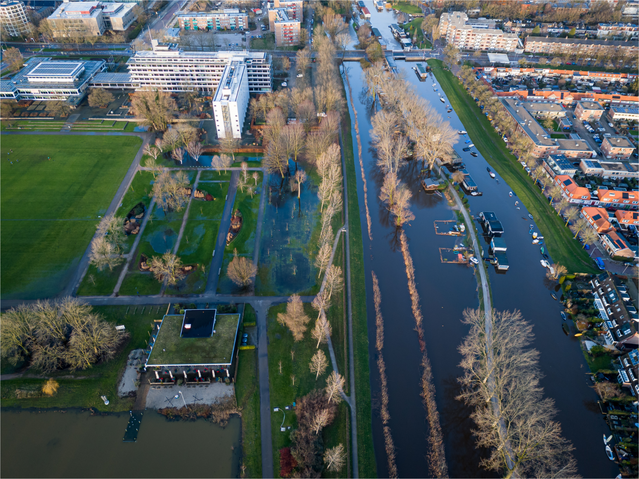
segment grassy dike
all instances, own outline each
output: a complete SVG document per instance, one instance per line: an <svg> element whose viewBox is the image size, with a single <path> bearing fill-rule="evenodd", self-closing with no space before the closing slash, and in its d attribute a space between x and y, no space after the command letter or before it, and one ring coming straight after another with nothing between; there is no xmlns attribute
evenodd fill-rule
<svg viewBox="0 0 639 479"><path fill-rule="evenodd" d="M565 265L569 272L578 272L595 273L596 271L588 255L550 205L545 197L533 183L532 178L527 175L470 95L466 91L461 82L449 71L444 68L441 60L427 60L430 66L467 131L474 144L488 162L506 181L528 210L535 217L535 221L545 239L548 252L555 262Z"/></svg>
<svg viewBox="0 0 639 479"><path fill-rule="evenodd" d="M362 234L358 201L355 163L351 130L351 120L349 111L346 107L343 116L342 127L343 153L345 160L345 172L348 191L347 205L349 214L349 220L348 229L349 233L350 261L351 270L350 275L352 294L353 337L357 415L357 422L359 477L377 477L376 463L372 435L372 420L369 357L369 349L366 300L366 283L364 262ZM345 90L343 90L344 98L347 98Z"/></svg>

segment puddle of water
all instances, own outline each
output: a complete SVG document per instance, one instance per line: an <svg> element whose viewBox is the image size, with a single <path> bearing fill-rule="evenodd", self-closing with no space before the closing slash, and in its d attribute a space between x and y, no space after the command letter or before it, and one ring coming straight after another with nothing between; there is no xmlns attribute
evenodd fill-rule
<svg viewBox="0 0 639 479"><path fill-rule="evenodd" d="M155 252L162 254L172 250L174 246L177 239L177 233L170 228L162 228L148 236L146 239L151 245Z"/></svg>

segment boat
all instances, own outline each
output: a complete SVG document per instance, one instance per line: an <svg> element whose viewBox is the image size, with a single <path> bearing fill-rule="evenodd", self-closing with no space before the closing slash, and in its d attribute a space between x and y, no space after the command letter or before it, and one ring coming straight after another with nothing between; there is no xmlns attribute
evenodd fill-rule
<svg viewBox="0 0 639 479"><path fill-rule="evenodd" d="M472 256L470 258L470 262L476 265L477 263L478 265L479 261L476 257Z"/></svg>
<svg viewBox="0 0 639 479"><path fill-rule="evenodd" d="M440 96L440 101L443 103L445 103L445 99L441 97Z"/></svg>
<svg viewBox="0 0 639 479"><path fill-rule="evenodd" d="M614 454L612 450L609 445L606 445L606 453L608 457L611 461L614 461Z"/></svg>
<svg viewBox="0 0 639 479"><path fill-rule="evenodd" d="M532 214L528 214L528 217L532 220L534 220L534 218Z"/></svg>
<svg viewBox="0 0 639 479"><path fill-rule="evenodd" d="M532 244L538 244L539 242L539 240L537 239L533 239Z"/></svg>
<svg viewBox="0 0 639 479"><path fill-rule="evenodd" d="M563 321L566 321L567 320L567 316L566 316L565 312L561 311L563 312L560 312L561 317Z"/></svg>
<svg viewBox="0 0 639 479"><path fill-rule="evenodd" d="M460 135L464 135L468 133L464 130L459 130L458 133Z"/></svg>
<svg viewBox="0 0 639 479"><path fill-rule="evenodd" d="M536 232L534 232L532 236L534 238L532 239L537 239L538 237L538 233Z"/></svg>
<svg viewBox="0 0 639 479"><path fill-rule="evenodd" d="M547 262L549 261L544 260L540 260L541 265L546 268L549 268L550 266L551 265Z"/></svg>
<svg viewBox="0 0 639 479"><path fill-rule="evenodd" d="M513 195L512 190L510 193L509 191L509 196L512 197ZM517 202L516 203L517 205Z"/></svg>
<svg viewBox="0 0 639 479"><path fill-rule="evenodd" d="M613 436L611 434L607 439L605 434L603 434L603 437L604 445L606 445L611 441Z"/></svg>
<svg viewBox="0 0 639 479"><path fill-rule="evenodd" d="M479 196L480 194L480 193L476 191L472 191L470 194L472 195L470 196Z"/></svg>
<svg viewBox="0 0 639 479"><path fill-rule="evenodd" d="M555 294L553 293L551 293L551 297L555 300L557 300L557 298Z"/></svg>
<svg viewBox="0 0 639 479"><path fill-rule="evenodd" d="M531 230L535 227L534 226L533 224L530 224L529 227Z"/></svg>
<svg viewBox="0 0 639 479"><path fill-rule="evenodd" d="M433 83L432 86L435 87L438 85L435 83Z"/></svg>
<svg viewBox="0 0 639 479"><path fill-rule="evenodd" d="M450 109L447 110L447 113L451 113L453 111L451 107Z"/></svg>
<svg viewBox="0 0 639 479"><path fill-rule="evenodd" d="M491 178L495 178L496 175L495 174L490 168L487 168L487 170Z"/></svg>

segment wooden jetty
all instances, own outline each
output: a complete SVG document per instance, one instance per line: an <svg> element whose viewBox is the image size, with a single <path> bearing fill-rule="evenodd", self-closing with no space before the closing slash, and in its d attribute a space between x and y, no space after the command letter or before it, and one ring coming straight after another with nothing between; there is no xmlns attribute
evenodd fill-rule
<svg viewBox="0 0 639 479"><path fill-rule="evenodd" d="M465 224L459 224L459 226L455 220L435 220L434 222L435 230L437 235L460 236L465 232Z"/></svg>
<svg viewBox="0 0 639 479"><path fill-rule="evenodd" d="M441 262L443 263L460 264L464 264L468 263L463 254L465 250L459 249L443 248L439 248Z"/></svg>
<svg viewBox="0 0 639 479"><path fill-rule="evenodd" d="M142 418L144 414L144 411L130 411L130 418L123 438L123 442L136 442L140 427Z"/></svg>

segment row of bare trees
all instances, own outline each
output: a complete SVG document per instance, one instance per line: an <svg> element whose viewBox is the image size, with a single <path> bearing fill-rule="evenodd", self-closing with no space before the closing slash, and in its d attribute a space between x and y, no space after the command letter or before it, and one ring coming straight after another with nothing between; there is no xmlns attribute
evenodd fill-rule
<svg viewBox="0 0 639 479"><path fill-rule="evenodd" d="M55 301L40 301L30 304L23 304L2 314L0 318L0 342L2 358L15 365L25 362L32 368L45 372L50 372L61 369L81 370L89 368L97 362L109 360L115 355L123 341L127 338L127 334L116 331L114 325L103 320L101 316L92 311L92 307L74 298L69 297Z"/></svg>
<svg viewBox="0 0 639 479"><path fill-rule="evenodd" d="M103 217L97 227L97 232L91 244L90 263L100 271L108 267L110 271L123 261L123 251L126 241L126 237L124 231L124 219L116 217L112 214Z"/></svg>
<svg viewBox="0 0 639 479"><path fill-rule="evenodd" d="M480 462L484 468L496 471L506 477L576 477L576 461L570 452L575 448L562 437L560 424L554 420L556 410L552 399L543 397L543 390L540 384L541 374L538 364L539 352L528 347L533 338L531 325L524 319L519 311L492 311L492 327L487 328L484 311L467 309L463 314L463 322L470 326L470 331L459 349L463 359L460 364L465 374L460 378L461 392L458 398L474 408L472 418L478 427L474 431L478 446L489 449L490 454ZM502 421L506 427L497 426Z"/></svg>

